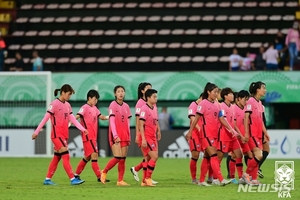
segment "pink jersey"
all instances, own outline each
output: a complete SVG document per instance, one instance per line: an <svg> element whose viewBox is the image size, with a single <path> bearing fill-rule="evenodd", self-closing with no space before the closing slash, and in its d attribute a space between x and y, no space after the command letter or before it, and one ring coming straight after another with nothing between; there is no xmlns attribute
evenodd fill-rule
<svg viewBox="0 0 300 200"><path fill-rule="evenodd" d="M83 105L77 114L78 115L80 116L80 124L85 128L88 130L89 134L87 134L87 135L82 132L82 140L84 141L93 140L97 140L98 128L98 121L99 117L101 114L97 107L95 106L91 106L88 104L84 104L86 105Z"/></svg>
<svg viewBox="0 0 300 200"><path fill-rule="evenodd" d="M206 99L204 99L198 104L197 111L196 113L200 115L201 115L203 124L201 128L200 138L205 138L207 137L210 138L216 138L218 137L219 125L219 115L220 109L219 105L213 102L211 102Z"/></svg>
<svg viewBox="0 0 300 200"><path fill-rule="evenodd" d="M262 116L263 110L262 104L260 100L255 99L254 97L250 97L247 103L245 112L246 112L250 113L249 120L249 135L254 137L261 138L262 138L263 122Z"/></svg>
<svg viewBox="0 0 300 200"><path fill-rule="evenodd" d="M69 131L68 127L69 121L69 115L73 114L72 113L72 109L70 105L67 101L64 102L60 101L57 97L49 106L47 112L51 114L51 121L52 125L51 138L55 138L59 137L66 138L66 140L69 136Z"/></svg>
<svg viewBox="0 0 300 200"><path fill-rule="evenodd" d="M137 102L135 108L135 116L140 116L140 114L142 106L146 105L147 102L143 99L141 97Z"/></svg>
<svg viewBox="0 0 300 200"><path fill-rule="evenodd" d="M146 139L148 138L152 140L156 140L156 136L158 120L157 107L155 106L151 107L147 104L141 108L141 111L140 120L142 120L145 122L144 127L144 134Z"/></svg>
<svg viewBox="0 0 300 200"><path fill-rule="evenodd" d="M131 115L130 108L128 104L124 102L121 104L120 104L116 101L112 101L110 105L108 110L109 114L109 117L115 116L115 123L117 134L121 141L130 141L130 121ZM109 126L109 134L113 137L112 129L110 125Z"/></svg>
<svg viewBox="0 0 300 200"><path fill-rule="evenodd" d="M244 137L245 134L244 121L245 107L242 108L237 105L233 105L235 113L236 121L236 125Z"/></svg>
<svg viewBox="0 0 300 200"><path fill-rule="evenodd" d="M235 121L234 107L230 104L229 106L224 102L223 101L220 105L221 110L223 114L223 116L227 121L232 128L234 128L234 119ZM233 138L232 133L231 133L223 126L222 126L219 132L218 140L221 141L231 141Z"/></svg>
<svg viewBox="0 0 300 200"><path fill-rule="evenodd" d="M188 112L188 118L192 117L191 116L195 117L197 110L198 105L196 101L194 101L189 105ZM201 127L202 125L201 121L202 123L201 117L198 122L198 126ZM198 133L197 128L196 130L196 126L193 131L194 133L194 131ZM191 126L191 122L190 120L190 124Z"/></svg>

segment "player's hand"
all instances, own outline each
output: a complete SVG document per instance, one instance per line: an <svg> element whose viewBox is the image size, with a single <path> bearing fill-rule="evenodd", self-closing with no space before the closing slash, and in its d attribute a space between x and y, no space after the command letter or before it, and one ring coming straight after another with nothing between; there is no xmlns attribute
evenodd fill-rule
<svg viewBox="0 0 300 200"><path fill-rule="evenodd" d="M186 135L185 137L188 142L191 138L191 132L189 131Z"/></svg>
<svg viewBox="0 0 300 200"><path fill-rule="evenodd" d="M135 137L135 143L137 144L141 143L139 141L139 137Z"/></svg>
<svg viewBox="0 0 300 200"><path fill-rule="evenodd" d="M240 135L240 139L244 145L246 143L245 138L244 136Z"/></svg>
<svg viewBox="0 0 300 200"><path fill-rule="evenodd" d="M115 143L120 143L120 138L118 137L115 138Z"/></svg>
<svg viewBox="0 0 300 200"><path fill-rule="evenodd" d="M72 124L70 121L68 124L68 126L69 128Z"/></svg>
<svg viewBox="0 0 300 200"><path fill-rule="evenodd" d="M84 130L85 135L87 135L89 133L88 130Z"/></svg>
<svg viewBox="0 0 300 200"><path fill-rule="evenodd" d="M160 141L161 139L161 132L159 130L157 133L157 140Z"/></svg>
<svg viewBox="0 0 300 200"><path fill-rule="evenodd" d="M249 140L249 134L246 133L245 135L245 139L244 140L246 144Z"/></svg>
<svg viewBox="0 0 300 200"><path fill-rule="evenodd" d="M144 148L146 148L147 147L147 143L145 139L142 139L142 144L140 145Z"/></svg>
<svg viewBox="0 0 300 200"><path fill-rule="evenodd" d="M32 133L32 140L35 140L38 136L38 135L34 133L33 135Z"/></svg>
<svg viewBox="0 0 300 200"><path fill-rule="evenodd" d="M232 133L232 137L237 137L239 134L233 129L231 129L230 132Z"/></svg>

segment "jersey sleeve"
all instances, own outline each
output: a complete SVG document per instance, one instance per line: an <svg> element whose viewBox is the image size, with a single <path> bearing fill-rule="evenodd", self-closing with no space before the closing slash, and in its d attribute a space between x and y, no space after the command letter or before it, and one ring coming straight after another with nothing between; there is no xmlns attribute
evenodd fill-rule
<svg viewBox="0 0 300 200"><path fill-rule="evenodd" d="M247 113L252 113L253 106L250 100L249 102L248 100L245 111L246 113L249 112Z"/></svg>
<svg viewBox="0 0 300 200"><path fill-rule="evenodd" d="M55 113L55 105L56 104L52 103L48 106L47 112L51 114L52 115L56 114Z"/></svg>
<svg viewBox="0 0 300 200"><path fill-rule="evenodd" d="M139 103L138 101L135 107L135 116L140 116L141 108Z"/></svg>
<svg viewBox="0 0 300 200"><path fill-rule="evenodd" d="M142 108L141 109L139 121L140 120L146 121L146 109Z"/></svg>
<svg viewBox="0 0 300 200"><path fill-rule="evenodd" d="M201 102L203 102L202 100L198 106L197 105L197 109L196 113L200 115L203 115L205 112L205 106L202 105L205 105Z"/></svg>
<svg viewBox="0 0 300 200"><path fill-rule="evenodd" d="M127 107L127 110L128 118L131 118L132 116L129 105L127 104L126 103Z"/></svg>
<svg viewBox="0 0 300 200"><path fill-rule="evenodd" d="M115 116L115 107L113 103L111 103L108 110L109 116L109 117L114 116Z"/></svg>
<svg viewBox="0 0 300 200"><path fill-rule="evenodd" d="M83 105L77 113L77 115L84 116L85 112L85 109Z"/></svg>
<svg viewBox="0 0 300 200"><path fill-rule="evenodd" d="M70 115L73 114L71 105L68 103L68 110Z"/></svg>
<svg viewBox="0 0 300 200"><path fill-rule="evenodd" d="M196 114L197 109L197 105L195 103L191 103L188 109L188 118L192 117L190 116L195 116Z"/></svg>
<svg viewBox="0 0 300 200"><path fill-rule="evenodd" d="M97 107L96 110L97 117L101 116L101 112Z"/></svg>

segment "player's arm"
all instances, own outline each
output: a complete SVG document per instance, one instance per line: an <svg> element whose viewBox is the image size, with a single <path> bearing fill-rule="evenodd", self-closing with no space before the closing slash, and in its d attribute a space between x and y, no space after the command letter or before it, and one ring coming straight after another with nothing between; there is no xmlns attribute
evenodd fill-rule
<svg viewBox="0 0 300 200"><path fill-rule="evenodd" d="M86 134L88 134L88 132L77 120L72 113L70 114L69 115L69 119L76 127L77 128L81 131L85 133Z"/></svg>
<svg viewBox="0 0 300 200"><path fill-rule="evenodd" d="M243 142L245 139L241 132L237 126L236 124L236 120L234 120L234 129L238 134L238 136Z"/></svg>
<svg viewBox="0 0 300 200"><path fill-rule="evenodd" d="M110 115L109 119L109 123L113 136L113 138L116 143L120 142L120 141L116 128L115 121L115 117L114 115Z"/></svg>
<svg viewBox="0 0 300 200"><path fill-rule="evenodd" d="M188 117L190 118L190 124L192 124L193 120L194 122L195 117L196 116L192 115ZM200 131L200 128L197 122L196 126L195 126L198 131Z"/></svg>
<svg viewBox="0 0 300 200"><path fill-rule="evenodd" d="M270 142L270 137L268 133L264 124L263 125L263 132L268 142L269 140Z"/></svg>
<svg viewBox="0 0 300 200"><path fill-rule="evenodd" d="M136 134L135 141L138 145L139 141L138 140L140 135L139 126L139 124L140 118L138 114L136 114L135 123L135 130Z"/></svg>
<svg viewBox="0 0 300 200"><path fill-rule="evenodd" d="M108 120L109 118L109 116L101 115L100 113L99 118L101 120Z"/></svg>
<svg viewBox="0 0 300 200"><path fill-rule="evenodd" d="M245 134L245 141L247 142L249 139L249 122L250 112L245 112L244 119Z"/></svg>
<svg viewBox="0 0 300 200"><path fill-rule="evenodd" d="M226 118L224 118L222 110L221 112L220 110L218 116L221 123L228 131L232 133L233 136L236 136L237 134L235 131L228 122Z"/></svg>
<svg viewBox="0 0 300 200"><path fill-rule="evenodd" d="M192 120L192 124L190 126L189 132L188 132L186 136L185 136L188 141L191 137L193 129L195 128L200 118L200 114L198 113L197 113L193 121ZM200 132L200 128L199 126L199 130Z"/></svg>
<svg viewBox="0 0 300 200"><path fill-rule="evenodd" d="M157 125L157 140L159 141L161 138L161 131L160 126L158 122L158 120L156 121Z"/></svg>
<svg viewBox="0 0 300 200"><path fill-rule="evenodd" d="M49 112L47 112L44 117L41 121L37 128L34 132L32 136L32 140L36 139L40 131L45 124L49 119L51 115Z"/></svg>
<svg viewBox="0 0 300 200"><path fill-rule="evenodd" d="M144 127L145 123L145 119L140 118L139 125L139 129L142 139L142 145L141 143L142 147L147 147L147 143L145 138Z"/></svg>

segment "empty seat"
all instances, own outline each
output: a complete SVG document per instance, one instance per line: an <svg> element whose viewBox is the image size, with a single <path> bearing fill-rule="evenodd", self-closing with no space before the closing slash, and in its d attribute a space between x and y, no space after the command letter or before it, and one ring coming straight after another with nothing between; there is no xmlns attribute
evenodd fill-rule
<svg viewBox="0 0 300 200"><path fill-rule="evenodd" d="M70 62L73 63L82 63L83 59L82 57L75 57L71 59Z"/></svg>
<svg viewBox="0 0 300 200"><path fill-rule="evenodd" d="M212 34L215 35L222 35L226 32L225 31L224 29L216 29L212 31Z"/></svg>
<svg viewBox="0 0 300 200"><path fill-rule="evenodd" d="M187 19L190 21L200 21L201 20L201 16L191 16Z"/></svg>
<svg viewBox="0 0 300 200"><path fill-rule="evenodd" d="M172 31L172 35L180 35L184 34L184 30L182 29L176 29Z"/></svg>
<svg viewBox="0 0 300 200"><path fill-rule="evenodd" d="M110 8L111 7L111 3L103 3L99 5L99 8L106 9Z"/></svg>
<svg viewBox="0 0 300 200"><path fill-rule="evenodd" d="M77 35L77 31L75 30L68 30L70 31L66 31L65 34L67 36L72 36Z"/></svg>
<svg viewBox="0 0 300 200"><path fill-rule="evenodd" d="M45 7L48 9L57 9L59 6L59 4L53 3L54 4L49 4Z"/></svg>
<svg viewBox="0 0 300 200"><path fill-rule="evenodd" d="M130 22L134 21L134 17L132 16L125 16L124 18L123 16L121 20L124 22Z"/></svg>
<svg viewBox="0 0 300 200"><path fill-rule="evenodd" d="M173 8L177 7L178 3L176 2L169 2L165 4L165 7L168 8Z"/></svg>
<svg viewBox="0 0 300 200"><path fill-rule="evenodd" d="M114 3L113 5L112 3L112 8L123 8L124 7L124 3Z"/></svg>
<svg viewBox="0 0 300 200"><path fill-rule="evenodd" d="M80 9L84 8L84 4L80 3L77 3L73 5L72 8L75 9Z"/></svg>
<svg viewBox="0 0 300 200"><path fill-rule="evenodd" d="M20 45L16 44L12 45L10 45L8 49L11 50L16 50L20 49Z"/></svg>
<svg viewBox="0 0 300 200"><path fill-rule="evenodd" d="M52 34L54 36L61 36L65 33L64 32L63 30L55 30L57 31L53 31Z"/></svg>
<svg viewBox="0 0 300 200"><path fill-rule="evenodd" d="M98 4L96 3L90 3L86 5L85 8L90 9L94 9L98 8Z"/></svg>
<svg viewBox="0 0 300 200"><path fill-rule="evenodd" d="M152 4L152 8L160 8L164 7L164 3L158 2Z"/></svg>
<svg viewBox="0 0 300 200"><path fill-rule="evenodd" d="M223 8L227 8L231 6L231 3L229 2L220 2L219 5L219 7Z"/></svg>
<svg viewBox="0 0 300 200"><path fill-rule="evenodd" d="M262 46L262 43L260 42L254 42L249 45L251 48L258 48Z"/></svg>
<svg viewBox="0 0 300 200"><path fill-rule="evenodd" d="M195 35L199 32L198 31L197 29L189 29L184 32L186 35Z"/></svg>
<svg viewBox="0 0 300 200"><path fill-rule="evenodd" d="M101 47L103 49L109 49L113 48L113 44L111 43L104 43L106 44L102 44Z"/></svg>
<svg viewBox="0 0 300 200"><path fill-rule="evenodd" d="M231 35L238 34L239 30L238 32L238 29L228 29L227 31L226 29L226 34Z"/></svg>
<svg viewBox="0 0 300 200"><path fill-rule="evenodd" d="M40 23L42 19L41 17L34 17L30 19L29 22L32 23Z"/></svg>
<svg viewBox="0 0 300 200"><path fill-rule="evenodd" d="M225 48L234 48L235 44L236 43L230 42L225 42L227 43L223 43L222 47Z"/></svg>
<svg viewBox="0 0 300 200"><path fill-rule="evenodd" d="M36 31L29 31L25 33L25 36L36 36L38 32Z"/></svg>
<svg viewBox="0 0 300 200"><path fill-rule="evenodd" d="M147 30L143 33L146 35L156 35L157 34L157 30L153 29L148 29L150 30Z"/></svg>
<svg viewBox="0 0 300 200"><path fill-rule="evenodd" d="M181 44L179 43L170 43L168 46L168 48L174 49L182 47L181 46Z"/></svg>
<svg viewBox="0 0 300 200"><path fill-rule="evenodd" d="M85 36L90 35L91 31L89 30L80 30L78 33L78 35Z"/></svg>
<svg viewBox="0 0 300 200"><path fill-rule="evenodd" d="M144 31L145 30L141 30L137 29L139 30L134 30L130 33L133 35L143 35Z"/></svg>
<svg viewBox="0 0 300 200"><path fill-rule="evenodd" d="M77 44L73 47L76 49L85 49L87 46L87 44L83 43L79 43L81 44Z"/></svg>
<svg viewBox="0 0 300 200"><path fill-rule="evenodd" d="M179 57L178 61L181 62L190 62L192 58L189 56L182 56L180 57Z"/></svg>
<svg viewBox="0 0 300 200"><path fill-rule="evenodd" d="M72 5L68 3L64 3L64 4L59 5L59 9L69 9L71 6Z"/></svg>
<svg viewBox="0 0 300 200"><path fill-rule="evenodd" d="M193 43L183 43L181 47L184 48L189 49L190 48L194 48L195 44Z"/></svg>
<svg viewBox="0 0 300 200"><path fill-rule="evenodd" d="M86 63L93 63L97 61L97 58L95 57L89 57L85 58L83 62Z"/></svg>
<svg viewBox="0 0 300 200"><path fill-rule="evenodd" d="M117 22L121 21L121 17L119 16L113 16L109 18L109 21L112 22Z"/></svg>
<svg viewBox="0 0 300 200"><path fill-rule="evenodd" d="M50 23L54 22L55 18L53 17L47 17L43 18L42 22L43 20L43 23Z"/></svg>
<svg viewBox="0 0 300 200"><path fill-rule="evenodd" d="M61 49L65 49L64 50L68 49L72 49L73 48L73 44L63 44L62 46L61 44Z"/></svg>
<svg viewBox="0 0 300 200"><path fill-rule="evenodd" d="M147 49L153 48L154 44L152 43L145 43L140 46L142 47L140 48Z"/></svg>
<svg viewBox="0 0 300 200"><path fill-rule="evenodd" d="M107 32L106 30L104 34L106 35L113 36L111 35L116 35L117 31L115 30L107 30Z"/></svg>
<svg viewBox="0 0 300 200"><path fill-rule="evenodd" d="M98 22L103 22L107 21L108 18L105 16L100 16L96 18L95 21Z"/></svg>
<svg viewBox="0 0 300 200"><path fill-rule="evenodd" d="M26 45L22 45L21 49L24 50L32 50L34 46L33 44L24 44Z"/></svg>
<svg viewBox="0 0 300 200"><path fill-rule="evenodd" d="M115 48L118 49L126 49L127 47L127 43L119 43L115 45Z"/></svg>
<svg viewBox="0 0 300 200"><path fill-rule="evenodd" d="M169 35L171 31L172 30L166 29L161 29L163 30L159 30L158 33L160 35Z"/></svg>
<svg viewBox="0 0 300 200"><path fill-rule="evenodd" d="M22 18L18 18L16 21L16 23L27 23L28 19L27 17L20 17Z"/></svg>
<svg viewBox="0 0 300 200"><path fill-rule="evenodd" d="M5 59L5 64L14 64L16 59L14 58L9 58Z"/></svg>
<svg viewBox="0 0 300 200"><path fill-rule="evenodd" d="M159 16L152 16L148 18L148 21L154 22L162 20L161 19L161 17Z"/></svg>
<svg viewBox="0 0 300 200"><path fill-rule="evenodd" d="M97 62L102 63L107 63L111 60L110 59L109 57L101 57L97 59Z"/></svg>
<svg viewBox="0 0 300 200"><path fill-rule="evenodd" d="M249 44L248 42L239 42L241 43L237 43L236 46L238 48L246 48L250 45Z"/></svg>
<svg viewBox="0 0 300 200"><path fill-rule="evenodd" d="M21 6L20 9L25 10L27 10L32 9L33 5L31 4L25 4Z"/></svg>
<svg viewBox="0 0 300 200"><path fill-rule="evenodd" d="M192 58L192 62L203 62L205 59L205 57L203 56L196 56Z"/></svg>
<svg viewBox="0 0 300 200"><path fill-rule="evenodd" d="M209 48L220 48L221 47L221 43L217 42L212 42L214 43L209 44Z"/></svg>
<svg viewBox="0 0 300 200"><path fill-rule="evenodd" d="M12 35L15 36L23 36L24 35L24 31L15 31L15 33L14 31Z"/></svg>
<svg viewBox="0 0 300 200"><path fill-rule="evenodd" d="M80 22L81 21L81 17L71 17L70 19L69 17L69 22L76 23Z"/></svg>
<svg viewBox="0 0 300 200"><path fill-rule="evenodd" d="M162 56L156 56L152 58L151 57L151 62L157 63L158 62L163 62L164 61L164 57Z"/></svg>
<svg viewBox="0 0 300 200"><path fill-rule="evenodd" d="M183 8L187 8L191 6L191 3L189 2L183 2L179 3L178 7ZM203 4L202 5L203 7Z"/></svg>
<svg viewBox="0 0 300 200"><path fill-rule="evenodd" d="M104 31L102 30L96 30L92 31L91 35L96 36L98 36L103 35Z"/></svg>
<svg viewBox="0 0 300 200"><path fill-rule="evenodd" d="M140 48L141 44L139 43L130 43L129 45L128 43L128 48L131 49L135 49Z"/></svg>
<svg viewBox="0 0 300 200"><path fill-rule="evenodd" d="M151 3L142 3L138 5L140 6L138 7L143 8L150 8L151 7Z"/></svg>
<svg viewBox="0 0 300 200"><path fill-rule="evenodd" d="M119 32L118 30L118 35L128 35L132 32L129 30L120 30Z"/></svg>
<svg viewBox="0 0 300 200"><path fill-rule="evenodd" d="M47 45L45 44L39 44L35 45L34 49L41 50L42 50L46 49Z"/></svg>
<svg viewBox="0 0 300 200"><path fill-rule="evenodd" d="M45 30L41 31L37 34L40 36L49 36L51 33L52 32L48 30Z"/></svg>
<svg viewBox="0 0 300 200"><path fill-rule="evenodd" d="M212 8L213 8L218 6L217 2L209 2L205 4L205 7Z"/></svg>
<svg viewBox="0 0 300 200"><path fill-rule="evenodd" d="M68 18L66 17L59 17L55 19L55 22L62 23L66 22Z"/></svg>
<svg viewBox="0 0 300 200"><path fill-rule="evenodd" d="M219 61L222 62L229 62L229 57L227 56L223 56L219 58Z"/></svg>
<svg viewBox="0 0 300 200"><path fill-rule="evenodd" d="M155 47L153 48L162 49L167 47L167 43L158 43L153 46Z"/></svg>
<svg viewBox="0 0 300 200"><path fill-rule="evenodd" d="M48 64L52 64L56 62L57 59L52 57L51 57L44 59L44 63Z"/></svg>
<svg viewBox="0 0 300 200"><path fill-rule="evenodd" d="M137 61L141 63L151 62L150 61L151 58L147 56L141 56L143 57L139 57Z"/></svg>
<svg viewBox="0 0 300 200"><path fill-rule="evenodd" d="M177 56L169 56L165 58L164 61L167 62L177 62L178 58Z"/></svg>
<svg viewBox="0 0 300 200"><path fill-rule="evenodd" d="M124 6L127 8L136 8L138 4L133 2L132 3L128 3Z"/></svg>
<svg viewBox="0 0 300 200"><path fill-rule="evenodd" d="M177 16L175 19L175 21L182 21L180 22L184 21L187 21L188 17L186 16Z"/></svg>
<svg viewBox="0 0 300 200"><path fill-rule="evenodd" d="M48 49L52 50L59 49L60 48L60 44L50 44L49 46L48 44Z"/></svg>
<svg viewBox="0 0 300 200"><path fill-rule="evenodd" d="M96 43L91 43L93 44L90 44L86 47L89 49L99 49L100 48L100 44Z"/></svg>
<svg viewBox="0 0 300 200"><path fill-rule="evenodd" d="M217 62L219 58L217 57L219 56L209 56L205 58L205 61L208 62Z"/></svg>
<svg viewBox="0 0 300 200"><path fill-rule="evenodd" d="M194 46L197 48L205 48L209 45L206 43L198 43Z"/></svg>
<svg viewBox="0 0 300 200"><path fill-rule="evenodd" d="M114 63L119 63L123 62L124 58L122 57L113 57L113 59L112 57L110 61Z"/></svg>
<svg viewBox="0 0 300 200"><path fill-rule="evenodd" d="M148 17L146 16L137 16L135 19L135 21L141 22L146 21L147 21Z"/></svg>
<svg viewBox="0 0 300 200"><path fill-rule="evenodd" d="M128 63L132 63L137 61L137 57L132 57L134 56L130 57L126 57L124 60L124 62Z"/></svg>
<svg viewBox="0 0 300 200"><path fill-rule="evenodd" d="M93 22L95 18L92 16L87 16L83 18L82 17L82 22Z"/></svg>

